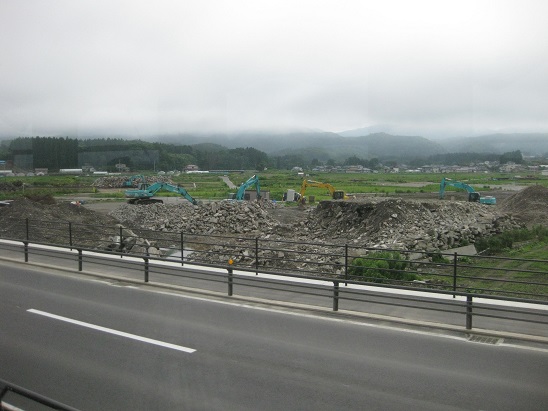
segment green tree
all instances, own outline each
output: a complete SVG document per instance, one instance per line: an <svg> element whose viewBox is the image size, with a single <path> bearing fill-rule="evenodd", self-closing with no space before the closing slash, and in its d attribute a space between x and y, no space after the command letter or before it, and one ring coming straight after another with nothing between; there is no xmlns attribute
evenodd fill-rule
<svg viewBox="0 0 548 411"><path fill-rule="evenodd" d="M499 161L501 164L505 164L511 162L518 164L522 164L523 162L523 158L522 154L520 150L515 150L517 151L503 153L500 157Z"/></svg>
<svg viewBox="0 0 548 411"><path fill-rule="evenodd" d="M348 158L344 161L344 165L350 166L355 165L362 165L362 167L365 163L366 162L362 159L361 159L354 155Z"/></svg>

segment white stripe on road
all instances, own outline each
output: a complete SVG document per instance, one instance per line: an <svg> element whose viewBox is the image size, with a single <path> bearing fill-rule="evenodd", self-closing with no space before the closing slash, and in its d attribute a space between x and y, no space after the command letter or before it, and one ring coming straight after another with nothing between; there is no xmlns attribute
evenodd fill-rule
<svg viewBox="0 0 548 411"><path fill-rule="evenodd" d="M28 312L59 320L92 329L120 336L131 339L140 341L159 346L189 353L192 353L196 351L195 349L169 343L132 334L108 328L84 322L34 309L27 309Z"/></svg>

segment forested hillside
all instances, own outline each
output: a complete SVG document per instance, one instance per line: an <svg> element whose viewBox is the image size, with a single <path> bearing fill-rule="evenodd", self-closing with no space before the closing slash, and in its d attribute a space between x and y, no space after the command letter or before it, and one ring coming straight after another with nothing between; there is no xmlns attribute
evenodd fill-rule
<svg viewBox="0 0 548 411"><path fill-rule="evenodd" d="M360 165L373 169L385 165L405 164L414 167L430 164L465 165L475 162L522 162L521 150L501 151L505 147L520 147L519 143L514 140L497 136L487 138L482 149L478 146L463 144L460 149L448 150L451 144L445 146L417 136L397 136L381 133L358 137L343 137L330 133L308 133L240 135L222 139L221 136L213 136L213 142L206 137L172 136L164 141L150 141L107 138L78 140L73 138L49 137L18 138L0 145L0 160L11 160L16 168L23 170L31 170L35 168L47 168L53 170L91 166L99 170L116 171L116 164L124 164L132 170L181 170L192 163L203 170L225 170L248 169L261 170L265 168L288 169L295 167L313 167L323 165ZM534 144L540 149L546 148L548 154L548 136L533 135L523 139L525 148ZM490 146L492 151L485 149Z"/></svg>

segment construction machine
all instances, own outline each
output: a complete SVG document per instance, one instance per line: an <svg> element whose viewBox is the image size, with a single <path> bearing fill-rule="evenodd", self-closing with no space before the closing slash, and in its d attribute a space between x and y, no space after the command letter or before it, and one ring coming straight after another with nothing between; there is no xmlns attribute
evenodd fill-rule
<svg viewBox="0 0 548 411"><path fill-rule="evenodd" d="M136 175L132 176L127 180L122 183L122 187L133 187L137 180L140 180L141 183L146 183L146 178L142 175Z"/></svg>
<svg viewBox="0 0 548 411"><path fill-rule="evenodd" d="M184 188L172 184L161 182L157 182L150 185L146 183L140 183L138 189L126 190L125 195L129 204L134 204L143 205L157 203L163 203L162 200L153 198L154 195L161 190L178 193L184 197L193 204L197 206L198 201L191 196Z"/></svg>
<svg viewBox="0 0 548 411"><path fill-rule="evenodd" d="M302 202L305 198L305 193L308 187L328 188L331 196L334 200L344 199L348 199L348 196L341 190L336 190L331 184L319 182L311 180L304 179L301 186L300 193L300 199Z"/></svg>
<svg viewBox="0 0 548 411"><path fill-rule="evenodd" d="M492 205L496 204L496 198L491 196L481 196L480 193L475 191L474 188L467 184L462 182L452 180L448 178L443 178L440 183L439 196L440 200L444 198L446 186L451 186L462 189L466 190L468 193L468 201L473 202L478 202L482 204L487 204Z"/></svg>
<svg viewBox="0 0 548 411"><path fill-rule="evenodd" d="M232 194L230 198L232 199L239 200L244 200L246 190L254 185L255 185L257 194L257 199L258 201L261 197L260 190L260 185L258 175L253 175L253 176L243 183L241 185L238 189L237 193L236 194Z"/></svg>

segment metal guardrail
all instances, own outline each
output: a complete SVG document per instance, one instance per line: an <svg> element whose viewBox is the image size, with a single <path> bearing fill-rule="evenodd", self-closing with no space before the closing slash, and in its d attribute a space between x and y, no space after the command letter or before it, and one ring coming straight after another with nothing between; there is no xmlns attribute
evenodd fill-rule
<svg viewBox="0 0 548 411"><path fill-rule="evenodd" d="M377 305L442 312L464 317L466 329L473 329L473 317L548 325L548 311L491 305L487 306L485 302L491 300L546 306L548 293L548 272L540 270L488 267L484 261L506 261L548 265L548 260L526 260L477 256L464 258L456 253L448 254L439 253L435 254L397 251L405 258L378 257L374 253L381 250L359 248L348 245L330 245L255 238L216 236L191 233L130 229L147 240L180 253L177 257L158 257L147 253L129 254L113 249L112 244L124 244L125 228L99 227L63 222L25 220L14 220L9 233L0 233L0 238L21 242L25 263L31 254L68 260L81 272L88 264L108 265L112 269L131 268L145 283L155 279L164 282L194 282L213 284L219 289L224 288L228 296L250 288L267 289L272 293L280 292L298 294L300 298L319 298L329 303L333 311L338 311L341 304ZM381 267L364 267L354 263L359 255L365 261L381 262ZM504 278L509 272L534 277L534 281ZM33 241L34 230L47 230L39 236L51 240L46 242ZM405 268L385 268L389 263L405 261ZM4 242L0 246L5 249L20 250L21 246ZM308 247L320 247L325 251L313 253ZM408 295L392 294L393 290L406 291ZM420 280L409 280L409 275L420 276ZM471 289L469 281L476 281L476 285ZM286 265L300 268L284 269ZM200 269L213 267L216 271ZM414 293L420 292L423 297L417 297ZM57 247L45 249L40 246ZM482 282L491 285L482 287ZM381 298L378 291L384 291ZM172 263L168 266L161 263Z"/></svg>
<svg viewBox="0 0 548 411"><path fill-rule="evenodd" d="M21 399L36 404L36 402L53 410L66 411L78 411L77 409L27 389L0 379L0 410L5 411L20 411L25 409L20 406ZM12 392L14 394L12 398L8 398Z"/></svg>

